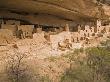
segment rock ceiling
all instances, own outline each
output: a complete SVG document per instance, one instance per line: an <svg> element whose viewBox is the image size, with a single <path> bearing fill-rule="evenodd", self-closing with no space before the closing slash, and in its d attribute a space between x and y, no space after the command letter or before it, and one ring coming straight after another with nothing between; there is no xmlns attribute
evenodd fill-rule
<svg viewBox="0 0 110 82"><path fill-rule="evenodd" d="M100 17L100 12L96 3L94 2L97 0L0 0L0 9L1 13L0 16L5 18L9 18L25 20L30 21L32 23L36 23L40 21L40 22L48 22L52 23L51 22L55 23L56 21L56 23L60 22L59 23L71 21L77 21L86 20L84 21L94 19ZM38 19L39 21L37 21Z"/></svg>

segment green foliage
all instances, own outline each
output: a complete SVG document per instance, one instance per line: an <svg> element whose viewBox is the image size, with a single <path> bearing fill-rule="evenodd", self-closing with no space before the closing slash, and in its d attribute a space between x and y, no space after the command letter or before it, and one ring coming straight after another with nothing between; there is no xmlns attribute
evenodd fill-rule
<svg viewBox="0 0 110 82"><path fill-rule="evenodd" d="M52 56L47 59L51 62L55 62L58 58L54 56Z"/></svg>
<svg viewBox="0 0 110 82"><path fill-rule="evenodd" d="M105 47L97 47L89 48L85 50L87 55L85 60L84 58L82 61L79 60L81 59L77 59L77 61L75 59L76 65L77 67L75 68L71 66L70 67L72 68L67 69L64 74L63 74L61 78L61 82L110 82L110 48L108 47L106 47L106 46L110 44L107 42L103 44L105 44L105 45ZM80 54L81 53L80 50L76 50L75 52L76 54ZM73 60L75 56L72 53L71 56L68 57L72 57ZM76 63L79 62L82 62L80 63Z"/></svg>
<svg viewBox="0 0 110 82"><path fill-rule="evenodd" d="M80 49L75 49L75 50L70 52L66 54L63 54L62 57L69 59L70 62L75 61L77 61L77 57L78 58L80 54L84 52L84 49L82 48Z"/></svg>
<svg viewBox="0 0 110 82"><path fill-rule="evenodd" d="M105 41L101 42L101 45L106 47L110 47L110 40Z"/></svg>
<svg viewBox="0 0 110 82"><path fill-rule="evenodd" d="M88 62L87 60L88 64L87 62L88 66L90 66L90 68L92 68L97 74L98 75L103 75L103 78L106 79L106 82L109 82L110 80L109 76L110 78L110 70L109 72L110 68L110 52L108 48L104 47L102 48L91 48L88 53Z"/></svg>
<svg viewBox="0 0 110 82"><path fill-rule="evenodd" d="M75 49L74 53L77 54L85 52L84 51L84 49L82 48L78 49Z"/></svg>
<svg viewBox="0 0 110 82"><path fill-rule="evenodd" d="M48 76L42 76L41 81L39 82L52 82L49 78Z"/></svg>

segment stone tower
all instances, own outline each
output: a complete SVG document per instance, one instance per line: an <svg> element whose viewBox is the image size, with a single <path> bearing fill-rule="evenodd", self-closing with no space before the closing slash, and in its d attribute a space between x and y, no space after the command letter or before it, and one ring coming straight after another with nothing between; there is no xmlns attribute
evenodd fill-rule
<svg viewBox="0 0 110 82"><path fill-rule="evenodd" d="M101 20L99 18L97 21L97 32L99 33L101 29L102 24L101 26Z"/></svg>
<svg viewBox="0 0 110 82"><path fill-rule="evenodd" d="M64 29L66 30L64 31L70 31L69 26L70 25L66 24Z"/></svg>

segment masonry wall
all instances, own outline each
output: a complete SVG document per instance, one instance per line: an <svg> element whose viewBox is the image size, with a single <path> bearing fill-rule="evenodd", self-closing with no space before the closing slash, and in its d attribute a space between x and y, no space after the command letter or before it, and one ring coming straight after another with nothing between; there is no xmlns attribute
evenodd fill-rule
<svg viewBox="0 0 110 82"><path fill-rule="evenodd" d="M32 37L32 33L33 31L34 25L21 25L19 26L18 27L18 31L21 30L23 31L23 35L26 37Z"/></svg>
<svg viewBox="0 0 110 82"><path fill-rule="evenodd" d="M15 25L6 25L2 24L1 27L1 29L6 29L11 30L14 36L16 35L17 30L17 26Z"/></svg>

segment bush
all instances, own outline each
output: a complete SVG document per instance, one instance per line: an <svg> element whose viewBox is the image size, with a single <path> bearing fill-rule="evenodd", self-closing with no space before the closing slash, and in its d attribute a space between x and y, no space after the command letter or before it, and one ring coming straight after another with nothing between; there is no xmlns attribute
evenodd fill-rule
<svg viewBox="0 0 110 82"><path fill-rule="evenodd" d="M6 67L6 72L8 80L8 82L51 82L48 76L40 76L40 74L36 73L34 70L29 67L30 66L26 64L27 56L26 54L23 54L19 52L17 52L14 54L9 56L8 59Z"/></svg>
<svg viewBox="0 0 110 82"><path fill-rule="evenodd" d="M91 48L88 53L88 59L87 63L89 67L93 69L96 73L97 77L99 76L97 75L103 75L103 78L107 81L105 82L109 82L110 80L109 76L110 78L110 70L109 72L110 68L110 51L105 47L106 48L102 47L104 48Z"/></svg>
<svg viewBox="0 0 110 82"><path fill-rule="evenodd" d="M63 74L61 78L61 82L110 82L110 50L106 47L101 48L99 47L97 48L93 47L95 48L90 48L86 49L87 56L85 60L84 58L83 61L81 61L79 60L81 63L78 63L78 60L76 62L77 68L70 68L66 70L64 74Z"/></svg>
<svg viewBox="0 0 110 82"><path fill-rule="evenodd" d="M10 55L7 62L6 73L7 71L8 79L12 82L22 82L27 81L27 76L28 78L27 72L28 70L26 65L24 65L24 62L23 62L26 57L26 55L18 52L13 55Z"/></svg>

